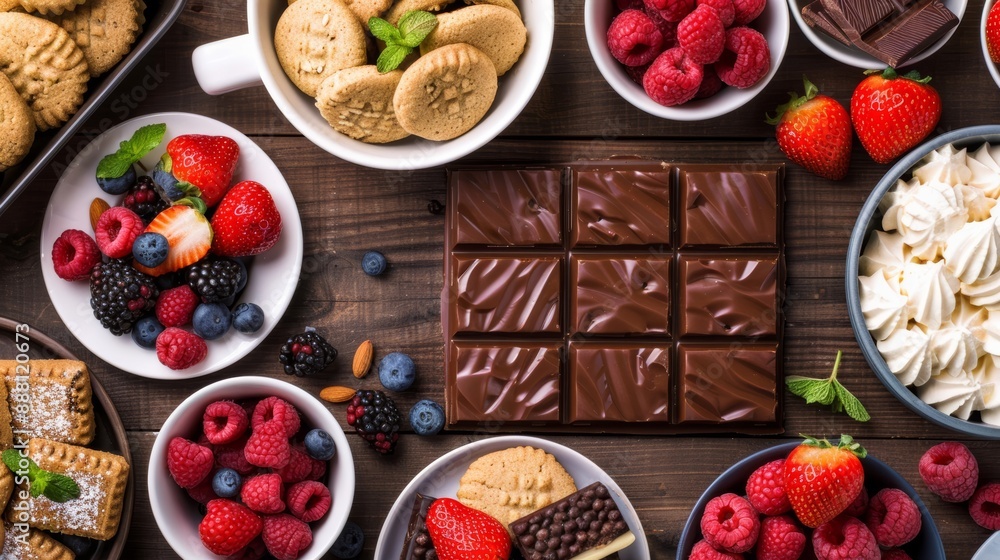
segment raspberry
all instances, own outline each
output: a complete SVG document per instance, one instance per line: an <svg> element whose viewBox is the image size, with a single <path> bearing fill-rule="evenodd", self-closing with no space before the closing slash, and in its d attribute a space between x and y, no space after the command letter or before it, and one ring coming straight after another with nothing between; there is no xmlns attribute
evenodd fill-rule
<svg viewBox="0 0 1000 560"><path fill-rule="evenodd" d="M200 302L199 298L188 285L185 284L162 292L156 303L155 312L157 318L164 327L179 327L190 324L195 309Z"/></svg>
<svg viewBox="0 0 1000 560"><path fill-rule="evenodd" d="M760 81L770 71L770 54L768 44L765 37L758 31L745 27L737 27L727 30L725 49L720 58L715 64L715 69L722 81L728 85L743 89L751 87Z"/></svg>
<svg viewBox="0 0 1000 560"><path fill-rule="evenodd" d="M898 549L893 549L891 550L886 550L882 552L881 560L913 560L905 551Z"/></svg>
<svg viewBox="0 0 1000 560"><path fill-rule="evenodd" d="M977 488L979 476L979 468L977 460L966 446L957 442L944 442L930 448L921 458L919 464L919 473L929 490L947 502L960 503L968 500L973 494Z"/></svg>
<svg viewBox="0 0 1000 560"><path fill-rule="evenodd" d="M255 475L245 481L240 491L240 496L244 504L252 510L264 514L274 514L283 511L286 507L283 498L283 485L280 476L274 473Z"/></svg>
<svg viewBox="0 0 1000 560"><path fill-rule="evenodd" d="M744 26L757 18L765 8L767 0L733 0L734 14L734 18L732 22L732 26Z"/></svg>
<svg viewBox="0 0 1000 560"><path fill-rule="evenodd" d="M865 514L869 506L869 497L867 489L863 486L857 498L844 510L843 514L859 518Z"/></svg>
<svg viewBox="0 0 1000 560"><path fill-rule="evenodd" d="M251 421L251 425L255 430L261 425L273 419L276 419L285 426L285 436L290 438L296 434L300 427L300 419L297 411L294 406L280 398L275 396L271 396L258 402L254 408Z"/></svg>
<svg viewBox="0 0 1000 560"><path fill-rule="evenodd" d="M835 519L821 525L813 531L812 537L813 549L818 560L881 560L878 545L873 534L860 520L846 516L840 516Z"/></svg>
<svg viewBox="0 0 1000 560"><path fill-rule="evenodd" d="M645 65L641 66L629 66L625 67L626 72L633 81L637 84L641 86L644 74L648 69L650 65Z"/></svg>
<svg viewBox="0 0 1000 560"><path fill-rule="evenodd" d="M716 551L706 540L701 540L694 545L690 554L687 560L743 560L743 556L740 554Z"/></svg>
<svg viewBox="0 0 1000 560"><path fill-rule="evenodd" d="M105 211L100 217L95 228L97 245L104 254L111 258L120 258L131 255L134 241L144 231L145 227L140 217L132 211L123 207L112 207Z"/></svg>
<svg viewBox="0 0 1000 560"><path fill-rule="evenodd" d="M727 28L732 25L735 17L735 11L734 0L696 0L696 6L707 5L715 9L719 17L723 24Z"/></svg>
<svg viewBox="0 0 1000 560"><path fill-rule="evenodd" d="M672 22L679 22L689 13L694 9L695 0L644 0L647 10L657 10L665 20Z"/></svg>
<svg viewBox="0 0 1000 560"><path fill-rule="evenodd" d="M221 467L230 468L237 471L240 475L247 475L254 471L256 467L247 461L244 450L248 438L243 437L231 444L219 446L215 449L215 455L217 464Z"/></svg>
<svg viewBox="0 0 1000 560"><path fill-rule="evenodd" d="M772 516L782 514L791 510L791 505L785 493L784 484L784 459L779 459L761 466L749 476L746 487L747 498L756 511L764 515Z"/></svg>
<svg viewBox="0 0 1000 560"><path fill-rule="evenodd" d="M244 434L249 424L249 419L244 409L232 401L217 401L207 406L203 416L203 428L205 436L212 444L219 445L231 443Z"/></svg>
<svg viewBox="0 0 1000 560"><path fill-rule="evenodd" d="M207 512L199 525L199 534L205 547L214 554L225 555L235 554L252 542L262 531L263 523L259 517L245 506L231 500L223 499L211 500L207 505Z"/></svg>
<svg viewBox="0 0 1000 560"><path fill-rule="evenodd" d="M1000 483L993 482L984 485L974 493L969 504L969 512L975 522L982 527L992 531L996 531L1000 530Z"/></svg>
<svg viewBox="0 0 1000 560"><path fill-rule="evenodd" d="M643 87L649 97L662 105L669 106L678 105L692 99L697 92L703 77L703 67L689 59L680 47L675 47L664 52L655 59L643 77Z"/></svg>
<svg viewBox="0 0 1000 560"><path fill-rule="evenodd" d="M204 340L196 335L175 327L165 329L156 339L156 350L159 361L170 369L179 370L191 367L199 363L206 357L208 349Z"/></svg>
<svg viewBox="0 0 1000 560"><path fill-rule="evenodd" d="M279 560L294 560L312 543L312 534L308 524L288 514L269 516L264 520L263 539L268 551Z"/></svg>
<svg viewBox="0 0 1000 560"><path fill-rule="evenodd" d="M745 499L732 493L727 493L710 500L706 506L700 525L705 540L717 550L736 553L742 553L751 549L756 543L760 526L758 515L750 503Z"/></svg>
<svg viewBox="0 0 1000 560"><path fill-rule="evenodd" d="M247 442L244 452L246 458L249 463L259 467L280 469L290 462L290 445L284 427L281 423L272 421L262 424L254 429Z"/></svg>
<svg viewBox="0 0 1000 560"><path fill-rule="evenodd" d="M720 79L712 66L705 66L703 69L703 78L698 90L693 99L702 99L710 97L716 94L722 89L724 85Z"/></svg>
<svg viewBox="0 0 1000 560"><path fill-rule="evenodd" d="M658 10L648 8L644 10L646 14L659 30L662 36L662 42L661 49L664 50L677 46L677 32L678 22L670 22L663 18L662 13Z"/></svg>
<svg viewBox="0 0 1000 560"><path fill-rule="evenodd" d="M275 471L281 478L282 482L287 483L296 483L307 479L312 472L313 467L312 460L300 447L291 447L290 452L290 459L287 465Z"/></svg>
<svg viewBox="0 0 1000 560"><path fill-rule="evenodd" d="M309 480L321 480L326 473L327 466L327 462L314 459L310 459L312 468L310 473L307 478Z"/></svg>
<svg viewBox="0 0 1000 560"><path fill-rule="evenodd" d="M869 507L865 520L866 524L875 536L877 542L881 547L888 548L902 546L915 538L921 529L921 515L919 509L910 497L901 490L893 488L886 488L878 492L870 501Z"/></svg>
<svg viewBox="0 0 1000 560"><path fill-rule="evenodd" d="M626 10L614 18L607 32L607 39L610 52L618 61L627 66L641 66L649 63L661 52L663 39L662 35L654 22L643 12L639 10Z"/></svg>
<svg viewBox="0 0 1000 560"><path fill-rule="evenodd" d="M175 437L168 443L167 458L167 464L168 470L177 484L183 488L193 488L205 479L211 472L214 462L213 452L208 448L181 437Z"/></svg>
<svg viewBox="0 0 1000 560"><path fill-rule="evenodd" d="M56 240L53 245L51 254L54 268L57 275L64 280L72 281L88 279L92 270L101 260L101 253L95 241L86 232L70 229L63 232Z"/></svg>
<svg viewBox="0 0 1000 560"><path fill-rule="evenodd" d="M226 560L261 560L268 553L262 539L259 535L245 547L236 553L227 557Z"/></svg>
<svg viewBox="0 0 1000 560"><path fill-rule="evenodd" d="M332 500L329 490L324 484L314 481L304 481L294 485L288 490L287 499L289 511L296 517L307 523L315 521L323 517L330 508Z"/></svg>
<svg viewBox="0 0 1000 560"><path fill-rule="evenodd" d="M213 469L202 481L192 488L186 489L189 496L195 501L203 505L219 497L215 492L212 485L215 469Z"/></svg>
<svg viewBox="0 0 1000 560"><path fill-rule="evenodd" d="M677 33L678 42L690 59L698 64L708 64L713 63L719 59L725 46L726 31L722 21L714 8L703 5L696 8L678 24Z"/></svg>
<svg viewBox="0 0 1000 560"><path fill-rule="evenodd" d="M803 531L790 516L783 515L774 517L766 517L761 521L760 532L756 547L756 560L797 560L802 554L805 548L807 539Z"/></svg>

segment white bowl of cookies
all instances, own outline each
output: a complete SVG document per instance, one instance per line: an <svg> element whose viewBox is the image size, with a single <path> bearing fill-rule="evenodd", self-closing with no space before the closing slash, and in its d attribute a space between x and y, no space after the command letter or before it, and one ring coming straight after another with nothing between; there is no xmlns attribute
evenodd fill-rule
<svg viewBox="0 0 1000 560"><path fill-rule="evenodd" d="M248 35L200 46L192 56L196 77L206 93L219 94L262 82L283 114L301 133L327 152L358 165L389 170L414 170L445 164L471 153L498 135L520 114L541 81L551 51L554 29L554 4L552 0L371 0L346 3L341 0L298 0L290 5L278 0L248 0Z"/></svg>

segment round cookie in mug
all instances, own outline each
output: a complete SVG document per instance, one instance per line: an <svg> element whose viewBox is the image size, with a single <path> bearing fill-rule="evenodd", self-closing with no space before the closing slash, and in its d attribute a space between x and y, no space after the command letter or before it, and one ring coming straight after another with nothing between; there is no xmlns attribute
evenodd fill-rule
<svg viewBox="0 0 1000 560"><path fill-rule="evenodd" d="M302 91L310 96L315 97L322 81L338 70L364 65L367 61L365 32L361 24L349 7L340 0L298 0L284 11L278 21L275 31L274 43L279 62L289 79Z"/></svg>

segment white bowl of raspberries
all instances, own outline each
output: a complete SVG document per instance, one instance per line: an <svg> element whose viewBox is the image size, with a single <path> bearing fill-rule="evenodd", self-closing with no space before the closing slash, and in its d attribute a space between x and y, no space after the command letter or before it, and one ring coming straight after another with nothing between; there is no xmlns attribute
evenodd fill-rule
<svg viewBox="0 0 1000 560"><path fill-rule="evenodd" d="M586 0L584 17L589 48L600 72L616 92L637 108L658 117L681 121L705 120L726 114L742 106L759 93L775 74L785 53L789 34L789 16L784 2L779 0Z"/></svg>
<svg viewBox="0 0 1000 560"><path fill-rule="evenodd" d="M185 399L166 420L153 445L149 462L148 487L152 511L160 531L177 554L186 559L260 558L268 554L282 560L315 560L325 555L345 528L354 501L355 471L349 443L334 417L322 403L302 389L283 381L262 377L236 377L211 384Z"/></svg>

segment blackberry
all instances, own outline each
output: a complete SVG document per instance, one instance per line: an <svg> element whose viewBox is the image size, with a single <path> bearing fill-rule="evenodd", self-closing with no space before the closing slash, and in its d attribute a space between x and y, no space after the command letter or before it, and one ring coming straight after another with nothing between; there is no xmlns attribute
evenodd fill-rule
<svg viewBox="0 0 1000 560"><path fill-rule="evenodd" d="M318 372L334 361L338 354L337 350L312 328L307 326L305 332L289 338L279 351L279 360L283 367L286 374L300 376L308 376Z"/></svg>
<svg viewBox="0 0 1000 560"><path fill-rule="evenodd" d="M95 317L101 322L102 326L118 336L131 331L135 322L145 315L153 312L159 291L153 278L135 269L124 260L111 260L106 263L100 263L93 270L90 278L91 304Z"/></svg>
<svg viewBox="0 0 1000 560"><path fill-rule="evenodd" d="M194 292L206 303L222 302L235 294L240 283L243 269L237 262L228 259L200 260L187 270L187 282Z"/></svg>
<svg viewBox="0 0 1000 560"><path fill-rule="evenodd" d="M378 452L384 455L393 453L399 438L401 415L393 400L381 391L362 390L357 392L347 407L347 422L356 429L358 435L367 441Z"/></svg>
<svg viewBox="0 0 1000 560"><path fill-rule="evenodd" d="M162 198L156 190L152 179L147 176L140 176L134 186L127 191L121 205L136 213L146 223L151 221L162 211L169 207L170 203Z"/></svg>

